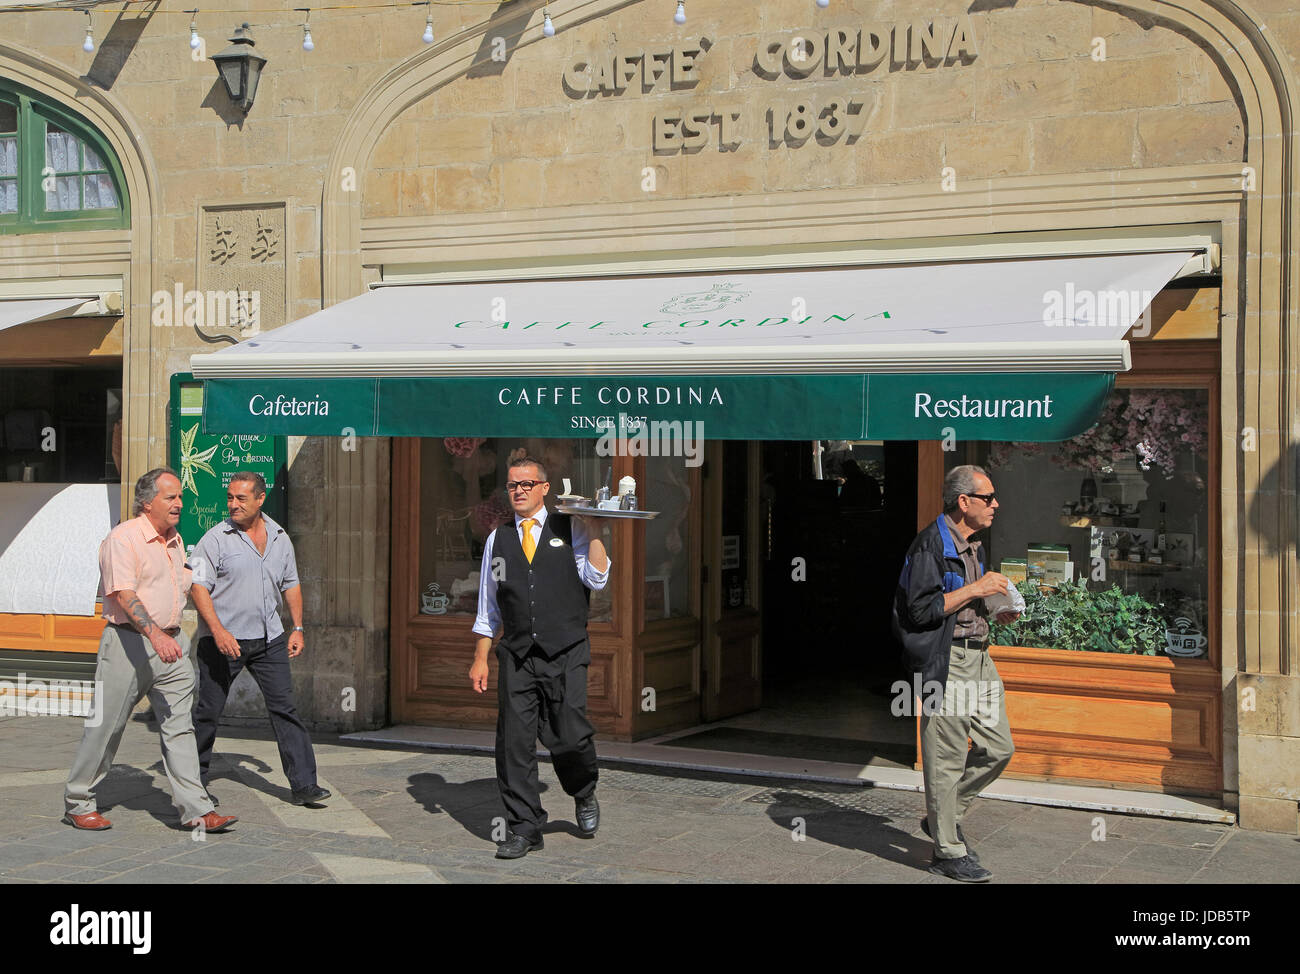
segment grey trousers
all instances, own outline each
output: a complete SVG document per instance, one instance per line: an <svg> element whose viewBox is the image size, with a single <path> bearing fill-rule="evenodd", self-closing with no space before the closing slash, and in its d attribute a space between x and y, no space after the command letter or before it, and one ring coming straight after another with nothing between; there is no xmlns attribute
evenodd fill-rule
<svg viewBox="0 0 1300 974"><path fill-rule="evenodd" d="M950 650L949 672L942 710L936 714L921 713L920 732L927 813L937 859L959 858L968 854L965 845L957 838L957 827L975 798L1001 774L1015 753L1004 703L1004 686L987 651L953 646Z"/></svg>
<svg viewBox="0 0 1300 974"><path fill-rule="evenodd" d="M184 824L214 810L200 779L198 756L192 721L197 679L189 639L183 631L175 637L184 655L174 663L163 663L143 634L106 624L99 647L94 708L72 764L65 793L67 812L79 815L97 811L95 791L111 767L129 717L139 700L147 693L159 724L163 760L175 805Z"/></svg>

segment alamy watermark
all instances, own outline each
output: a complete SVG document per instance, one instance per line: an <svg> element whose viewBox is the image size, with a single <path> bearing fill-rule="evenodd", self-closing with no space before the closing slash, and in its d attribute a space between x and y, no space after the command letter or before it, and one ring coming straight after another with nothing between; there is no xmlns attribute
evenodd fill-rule
<svg viewBox="0 0 1300 974"><path fill-rule="evenodd" d="M610 424L595 446L598 456L679 456L685 458L686 467L697 467L703 465L704 443L704 423L700 421L666 421L630 416L619 412L616 425Z"/></svg>
<svg viewBox="0 0 1300 974"><path fill-rule="evenodd" d="M260 333L260 290L185 290L178 281L172 291L160 290L153 294L151 300L151 324L156 327L229 328L249 337Z"/></svg>
<svg viewBox="0 0 1300 974"><path fill-rule="evenodd" d="M1151 330L1151 304L1155 295L1152 291L1076 289L1072 282L1067 282L1064 291L1050 290L1043 293L1043 323L1052 327L1105 327L1126 329L1137 324L1133 333L1135 337L1145 337Z"/></svg>
<svg viewBox="0 0 1300 974"><path fill-rule="evenodd" d="M949 679L945 685L936 680L922 682L920 674L914 674L911 681L897 680L891 686L891 715L902 717L915 717L918 699L920 703L920 713L925 716L954 717L980 717L995 721L999 719L1004 691L1001 681Z"/></svg>
<svg viewBox="0 0 1300 974"><path fill-rule="evenodd" d="M103 715L95 704L102 696L102 681L58 680L52 681L28 680L25 673L19 673L16 680L0 680L0 717L29 716L84 717L87 726L96 727L102 723Z"/></svg>

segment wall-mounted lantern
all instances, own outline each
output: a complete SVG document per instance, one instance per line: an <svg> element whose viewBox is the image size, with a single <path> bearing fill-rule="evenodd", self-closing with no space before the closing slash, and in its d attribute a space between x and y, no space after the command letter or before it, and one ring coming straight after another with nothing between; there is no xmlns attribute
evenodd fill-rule
<svg viewBox="0 0 1300 974"><path fill-rule="evenodd" d="M252 108L261 72L268 60L254 53L254 43L248 23L243 23L229 39L231 43L229 47L211 57L216 64L220 76L231 100L246 114Z"/></svg>

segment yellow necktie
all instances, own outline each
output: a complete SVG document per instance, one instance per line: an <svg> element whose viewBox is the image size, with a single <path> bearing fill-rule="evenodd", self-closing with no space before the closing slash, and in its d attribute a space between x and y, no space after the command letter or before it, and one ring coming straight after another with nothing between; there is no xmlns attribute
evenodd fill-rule
<svg viewBox="0 0 1300 974"><path fill-rule="evenodd" d="M529 563L532 563L536 548L536 544L531 532L532 527L537 521L531 519L524 519L521 524L523 530L522 541L523 550Z"/></svg>

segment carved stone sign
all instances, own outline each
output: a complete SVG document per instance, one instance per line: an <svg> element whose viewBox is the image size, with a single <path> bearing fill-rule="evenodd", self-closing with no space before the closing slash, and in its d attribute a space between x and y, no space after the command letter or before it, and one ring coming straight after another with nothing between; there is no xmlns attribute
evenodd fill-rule
<svg viewBox="0 0 1300 974"><path fill-rule="evenodd" d="M205 295L225 295L227 300L212 303L212 313L204 318L209 329L234 330L244 337L284 324L287 313L286 208L284 204L203 207L199 258L199 291Z"/></svg>
<svg viewBox="0 0 1300 974"><path fill-rule="evenodd" d="M869 26L788 33L760 38L752 63L753 74L766 81L803 81L861 77L882 70L943 68L973 63L979 52L970 16ZM694 89L700 81L700 64L715 44L706 36L660 49L617 47L580 56L564 67L562 81L566 93L573 99L661 94ZM763 111L768 148L801 146L811 139L822 145L856 143L863 133L869 117L870 95L850 86L831 91L822 87L804 98L784 91L771 99ZM740 109L697 104L660 109L651 118L655 155L694 151L712 145L722 151L732 150L756 134Z"/></svg>

